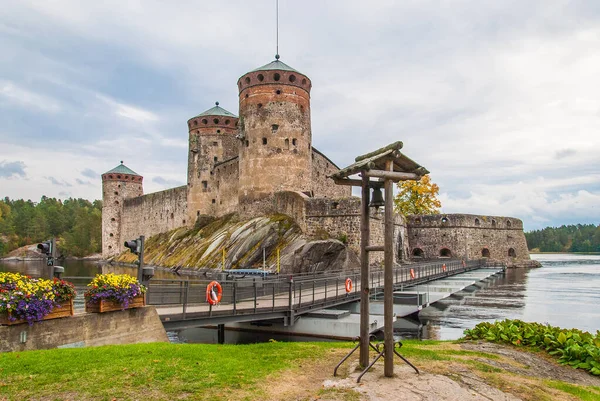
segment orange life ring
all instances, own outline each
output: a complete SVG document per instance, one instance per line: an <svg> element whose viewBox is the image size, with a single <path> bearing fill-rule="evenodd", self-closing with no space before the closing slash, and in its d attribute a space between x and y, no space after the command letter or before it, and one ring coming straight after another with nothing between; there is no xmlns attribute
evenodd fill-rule
<svg viewBox="0 0 600 401"><path fill-rule="evenodd" d="M206 300L210 305L214 305L219 304L222 298L222 288L220 284L216 281L213 281L208 284L206 291Z"/></svg>
<svg viewBox="0 0 600 401"><path fill-rule="evenodd" d="M442 269L445 273L446 269L447 269L445 264L442 265Z"/></svg>
<svg viewBox="0 0 600 401"><path fill-rule="evenodd" d="M415 272L413 268L411 268L410 271L410 275L413 280L415 277Z"/></svg>
<svg viewBox="0 0 600 401"><path fill-rule="evenodd" d="M353 284L351 279L349 278L347 278L345 282L345 289L347 293L351 292L353 287Z"/></svg>

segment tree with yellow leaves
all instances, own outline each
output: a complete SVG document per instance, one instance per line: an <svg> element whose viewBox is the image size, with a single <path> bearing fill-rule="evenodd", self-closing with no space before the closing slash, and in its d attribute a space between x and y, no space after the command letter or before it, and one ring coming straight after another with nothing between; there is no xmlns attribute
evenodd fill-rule
<svg viewBox="0 0 600 401"><path fill-rule="evenodd" d="M394 200L395 208L396 212L405 215L421 214L428 215L439 213L439 208L441 208L441 202L436 198L439 193L439 188L437 184L431 182L429 175L425 175L418 181L409 180L407 181L402 181L397 184L399 191Z"/></svg>

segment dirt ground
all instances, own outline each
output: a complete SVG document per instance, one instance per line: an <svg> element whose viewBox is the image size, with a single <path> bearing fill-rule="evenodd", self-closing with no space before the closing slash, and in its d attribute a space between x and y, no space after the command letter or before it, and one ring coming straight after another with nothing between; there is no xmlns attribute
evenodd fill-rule
<svg viewBox="0 0 600 401"><path fill-rule="evenodd" d="M345 364L339 377L333 377L333 368L344 355L337 350L327 357L328 363L312 363L308 366L301 366L299 371L287 372L277 385L264 389L267 394L266 400L283 400L360 401L425 401L461 401L466 400L499 401L578 400L582 398L556 388L550 384L564 382L569 384L577 391L581 385L591 398L600 400L600 378L567 366L560 366L543 353L532 353L505 346L489 343L444 344L440 346L452 356L451 361L415 356L409 359L421 372L418 376L415 371L397 358L395 365L395 378L386 378L383 374L383 361L378 361L372 370L362 377L361 383L355 383L360 372L356 358ZM467 351L469 355L464 355L461 351Z"/></svg>

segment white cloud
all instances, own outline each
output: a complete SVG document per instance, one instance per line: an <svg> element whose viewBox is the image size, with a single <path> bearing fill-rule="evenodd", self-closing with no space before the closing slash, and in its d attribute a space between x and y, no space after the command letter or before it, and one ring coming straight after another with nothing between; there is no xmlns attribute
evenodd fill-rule
<svg viewBox="0 0 600 401"><path fill-rule="evenodd" d="M120 117L132 120L138 123L149 123L156 122L159 120L158 116L151 112L142 108L121 103L104 95L97 94L96 97L107 104L113 109L115 114Z"/></svg>
<svg viewBox="0 0 600 401"><path fill-rule="evenodd" d="M51 97L34 92L23 88L13 82L0 80L0 96L10 103L25 108L38 110L50 113L56 113L61 110L61 106L59 102Z"/></svg>

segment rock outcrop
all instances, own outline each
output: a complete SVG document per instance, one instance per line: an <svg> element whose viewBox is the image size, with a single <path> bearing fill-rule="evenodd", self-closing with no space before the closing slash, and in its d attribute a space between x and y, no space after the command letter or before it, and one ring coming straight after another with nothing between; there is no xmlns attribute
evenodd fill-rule
<svg viewBox="0 0 600 401"><path fill-rule="evenodd" d="M351 269L359 266L359 260L355 253L340 241L331 239L312 241L304 237L300 229L291 217L284 215L265 216L243 221L238 220L236 215L230 215L214 220L199 219L203 222L191 230L184 227L150 237L146 240L144 260L146 264L172 268L182 268L188 270L219 269L224 269L264 268L274 272L277 267L277 256L279 252L280 273L293 273L318 272L330 270ZM133 263L136 259L136 255L126 252L114 258L116 262Z"/></svg>

